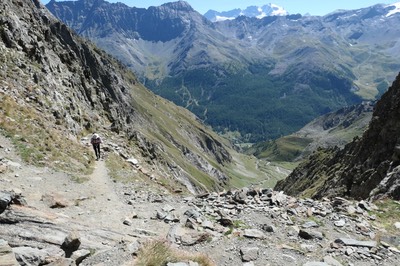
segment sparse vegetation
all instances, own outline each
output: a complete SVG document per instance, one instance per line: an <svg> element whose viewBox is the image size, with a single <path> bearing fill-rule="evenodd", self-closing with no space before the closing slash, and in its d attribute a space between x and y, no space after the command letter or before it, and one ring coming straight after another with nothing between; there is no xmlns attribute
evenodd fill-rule
<svg viewBox="0 0 400 266"><path fill-rule="evenodd" d="M113 179L117 181L128 182L132 182L134 178L136 178L140 176L138 174L134 176L133 170L131 165L116 154L114 153L110 153L107 157L106 161L106 165L109 172L109 174Z"/></svg>
<svg viewBox="0 0 400 266"><path fill-rule="evenodd" d="M0 127L6 136L10 137L21 156L24 161L31 164L41 166L47 166L67 172L89 174L92 170L89 159L86 150L78 141L69 138L66 133L49 126L46 118L36 110L25 105L18 104L12 97L5 95L0 95Z"/></svg>
<svg viewBox="0 0 400 266"><path fill-rule="evenodd" d="M264 143L260 143L250 149L257 158L266 158L273 161L283 161L287 162L292 161L301 155L304 150L312 141L311 139L293 136L286 136L273 141L271 141Z"/></svg>
<svg viewBox="0 0 400 266"><path fill-rule="evenodd" d="M393 200L389 199L383 199L385 200L380 200L374 203L378 206L379 210L370 211L370 215L375 215L377 220L373 223L378 227L382 227L389 232L394 233L399 229L394 228L394 223L399 222L400 220L400 202L398 201Z"/></svg>
<svg viewBox="0 0 400 266"><path fill-rule="evenodd" d="M180 250L175 249L169 244L165 241L161 240L152 240L145 243L139 251L137 258L134 265L141 266L163 266L170 262L186 262L190 261L197 262L201 266L216 266L206 255L202 254L190 254Z"/></svg>

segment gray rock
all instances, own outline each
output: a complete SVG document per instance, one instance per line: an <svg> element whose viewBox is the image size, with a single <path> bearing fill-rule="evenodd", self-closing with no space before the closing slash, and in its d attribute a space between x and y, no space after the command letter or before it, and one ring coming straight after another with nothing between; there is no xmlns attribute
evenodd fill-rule
<svg viewBox="0 0 400 266"><path fill-rule="evenodd" d="M123 222L124 225L131 226L132 225L132 221L130 219L126 218Z"/></svg>
<svg viewBox="0 0 400 266"><path fill-rule="evenodd" d="M240 249L240 252L243 263L244 262L254 261L258 259L259 253L259 248L255 247L244 247Z"/></svg>
<svg viewBox="0 0 400 266"><path fill-rule="evenodd" d="M267 232L270 232L271 233L275 231L275 228L271 225L262 225L262 229Z"/></svg>
<svg viewBox="0 0 400 266"><path fill-rule="evenodd" d="M356 208L352 206L348 206L346 209L348 214L352 215L352 214L356 213Z"/></svg>
<svg viewBox="0 0 400 266"><path fill-rule="evenodd" d="M76 251L80 247L81 243L81 241L79 233L75 231L71 231L66 237L64 241L61 246L61 250L62 249L65 251L67 259L68 258L69 258L75 250Z"/></svg>
<svg viewBox="0 0 400 266"><path fill-rule="evenodd" d="M319 227L319 226L316 222L312 221L309 221L305 222L303 225L302 223L302 228L306 228Z"/></svg>
<svg viewBox="0 0 400 266"><path fill-rule="evenodd" d="M317 231L313 231L303 230L301 229L298 234L301 238L309 240L313 239L317 239L321 240L323 239L323 235L322 233Z"/></svg>
<svg viewBox="0 0 400 266"><path fill-rule="evenodd" d="M394 247L389 247L388 250L394 253L399 254L400 254L400 250Z"/></svg>
<svg viewBox="0 0 400 266"><path fill-rule="evenodd" d="M250 238L263 239L265 238L265 234L261 231L257 229L245 229L243 235L245 237Z"/></svg>
<svg viewBox="0 0 400 266"><path fill-rule="evenodd" d="M241 189L243 190L237 191L236 191L235 195L234 193L233 199L234 201L239 203L242 204L246 204L247 202L247 190L245 189Z"/></svg>
<svg viewBox="0 0 400 266"><path fill-rule="evenodd" d="M175 208L169 205L165 205L162 209L163 211L168 213L174 210L175 210Z"/></svg>
<svg viewBox="0 0 400 266"><path fill-rule="evenodd" d="M173 213L169 213L164 219L164 222L168 222L166 223L173 222L178 222L180 221L178 217L174 214Z"/></svg>
<svg viewBox="0 0 400 266"><path fill-rule="evenodd" d="M218 221L221 225L225 227L229 227L233 226L233 220L230 218L226 216L224 217L223 217L219 219L218 220Z"/></svg>
<svg viewBox="0 0 400 266"><path fill-rule="evenodd" d="M354 253L354 249L350 247L348 247L347 249L346 247L345 253L348 257L349 256Z"/></svg>
<svg viewBox="0 0 400 266"><path fill-rule="evenodd" d="M161 220L165 219L165 217L169 214L167 212L161 211L157 211L157 218Z"/></svg>
<svg viewBox="0 0 400 266"><path fill-rule="evenodd" d="M55 193L49 193L51 194L46 194L42 196L42 201L46 203L50 208L64 208L70 205L71 205L61 194Z"/></svg>
<svg viewBox="0 0 400 266"><path fill-rule="evenodd" d="M346 221L344 219L340 219L340 220L334 222L334 225L338 227L342 227L346 225Z"/></svg>
<svg viewBox="0 0 400 266"><path fill-rule="evenodd" d="M46 259L47 253L44 251L36 248L28 247L16 247L12 249L15 254L16 259L20 265L42 265L46 263Z"/></svg>
<svg viewBox="0 0 400 266"><path fill-rule="evenodd" d="M313 252L316 251L317 247L316 249L316 246L307 244L301 244L300 246L302 250L309 252Z"/></svg>
<svg viewBox="0 0 400 266"><path fill-rule="evenodd" d="M126 160L126 161L135 166L139 164L137 163L139 163L137 159L133 158L130 158Z"/></svg>
<svg viewBox="0 0 400 266"><path fill-rule="evenodd" d="M200 225L204 228L214 230L214 226L212 222L207 220L205 221Z"/></svg>
<svg viewBox="0 0 400 266"><path fill-rule="evenodd" d="M188 209L190 210L185 211L184 215L189 216L187 217L197 219L201 217L201 215L197 210L193 209Z"/></svg>
<svg viewBox="0 0 400 266"><path fill-rule="evenodd" d="M400 236L392 235L390 236L381 236L380 238L381 242L385 242L393 246L400 246Z"/></svg>
<svg viewBox="0 0 400 266"><path fill-rule="evenodd" d="M47 263L59 260L60 259L65 258L65 252L59 247L55 246L51 246L41 250L45 252L46 252L47 256L46 257L46 263Z"/></svg>
<svg viewBox="0 0 400 266"><path fill-rule="evenodd" d="M234 226L233 225L233 220L227 215L225 211L219 209L215 211L220 217L219 219L216 220L223 226L228 227Z"/></svg>
<svg viewBox="0 0 400 266"><path fill-rule="evenodd" d="M22 167L21 164L20 164L16 162L14 162L7 160L7 162L6 162L8 166L19 169Z"/></svg>
<svg viewBox="0 0 400 266"><path fill-rule="evenodd" d="M4 191L0 191L0 213L3 213L6 209L11 203L12 199L12 194Z"/></svg>
<svg viewBox="0 0 400 266"><path fill-rule="evenodd" d="M341 245L348 246L363 247L372 248L377 246L377 242L375 241L358 241L353 239L343 238L338 238L340 239L336 239L334 242Z"/></svg>
<svg viewBox="0 0 400 266"><path fill-rule="evenodd" d="M14 266L18 266L20 265L17 261L14 253L12 249L5 240L0 239L0 265Z"/></svg>
<svg viewBox="0 0 400 266"><path fill-rule="evenodd" d="M359 207L367 211L370 211L371 209L372 208L368 205L370 204L364 201L360 201L358 204Z"/></svg>
<svg viewBox="0 0 400 266"><path fill-rule="evenodd" d="M78 265L86 258L90 256L91 254L90 250L82 249L80 250L74 251L71 256L71 260L72 258L76 263Z"/></svg>
<svg viewBox="0 0 400 266"><path fill-rule="evenodd" d="M206 233L200 233L192 232L194 233L190 233L180 236L180 239L179 239L182 245L188 246L192 246L203 242L209 239L210 237L210 235Z"/></svg>
<svg viewBox="0 0 400 266"><path fill-rule="evenodd" d="M185 225L185 227L192 229L197 229L198 225L197 227L197 222L195 220L191 218L187 218Z"/></svg>
<svg viewBox="0 0 400 266"><path fill-rule="evenodd" d="M273 193L272 197L271 198L271 204L277 206L281 206L285 201L286 203L287 197L283 192L278 192L280 193Z"/></svg>
<svg viewBox="0 0 400 266"><path fill-rule="evenodd" d="M394 225L395 228L399 230L400 230L400 222L396 222Z"/></svg>
<svg viewBox="0 0 400 266"><path fill-rule="evenodd" d="M324 262L320 262L312 261L313 262L308 262L302 265L305 266L328 266L330 265Z"/></svg>
<svg viewBox="0 0 400 266"><path fill-rule="evenodd" d="M127 245L127 249L130 254L136 255L140 248L140 244L138 240L135 240L135 241L128 244Z"/></svg>

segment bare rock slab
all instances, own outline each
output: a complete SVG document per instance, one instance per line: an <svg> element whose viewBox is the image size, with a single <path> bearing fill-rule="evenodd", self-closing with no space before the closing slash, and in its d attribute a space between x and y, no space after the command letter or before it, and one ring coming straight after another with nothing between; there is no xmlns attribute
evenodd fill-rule
<svg viewBox="0 0 400 266"><path fill-rule="evenodd" d="M245 229L243 235L243 236L248 238L263 239L265 238L265 234L261 231L257 229Z"/></svg>
<svg viewBox="0 0 400 266"><path fill-rule="evenodd" d="M340 238L335 240L335 243L346 246L363 247L372 248L377 246L377 242L375 241L360 241L352 239L346 238Z"/></svg>

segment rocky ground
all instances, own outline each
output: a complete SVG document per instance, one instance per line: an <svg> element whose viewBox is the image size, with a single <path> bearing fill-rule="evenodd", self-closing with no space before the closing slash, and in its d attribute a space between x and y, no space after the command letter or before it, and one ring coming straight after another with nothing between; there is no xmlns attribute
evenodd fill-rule
<svg viewBox="0 0 400 266"><path fill-rule="evenodd" d="M392 221L384 226L377 225L375 213L382 211L375 204L364 201L357 202L339 198L316 201L309 199L299 199L268 189L245 188L240 190L192 196L188 195L172 195L161 189L156 189L139 182L123 183L110 180L104 160L97 161L93 172L90 176L74 177L48 169L24 164L8 140L0 135L0 265L135 265L134 258L143 243L150 239L166 239L173 247L190 252L200 252L209 256L216 265L400 265L400 221ZM189 265L188 261L183 263L174 265Z"/></svg>

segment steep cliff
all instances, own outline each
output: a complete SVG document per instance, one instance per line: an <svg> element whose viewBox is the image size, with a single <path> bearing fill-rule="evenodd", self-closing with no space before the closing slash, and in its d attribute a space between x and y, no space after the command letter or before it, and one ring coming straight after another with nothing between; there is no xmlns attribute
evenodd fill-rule
<svg viewBox="0 0 400 266"><path fill-rule="evenodd" d="M319 150L310 156L308 160L295 169L291 175L277 184L276 189L285 191L290 194L308 196L316 198L335 196L346 196L354 198L366 198L371 197L375 198L387 196L400 200L400 184L399 180L400 150L400 74L388 90L377 103L368 129L361 138L357 138L343 149Z"/></svg>

